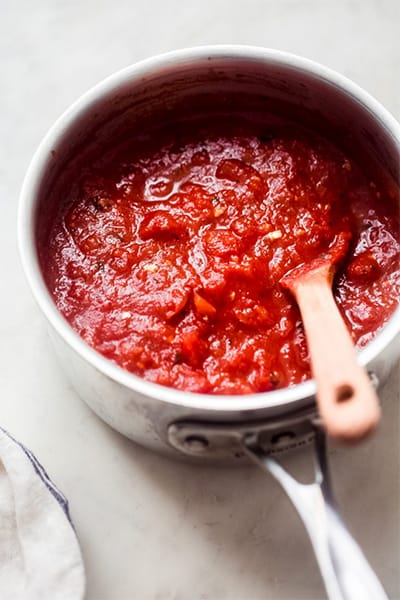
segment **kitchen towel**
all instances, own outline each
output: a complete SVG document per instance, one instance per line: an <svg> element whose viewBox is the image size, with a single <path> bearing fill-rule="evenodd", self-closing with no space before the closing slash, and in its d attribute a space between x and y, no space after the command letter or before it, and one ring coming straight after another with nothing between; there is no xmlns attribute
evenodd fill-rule
<svg viewBox="0 0 400 600"><path fill-rule="evenodd" d="M85 580L83 563L79 546L69 515L67 500L51 481L43 468L29 450L19 443L9 434L0 427L0 599L6 600L81 600L84 596Z"/></svg>

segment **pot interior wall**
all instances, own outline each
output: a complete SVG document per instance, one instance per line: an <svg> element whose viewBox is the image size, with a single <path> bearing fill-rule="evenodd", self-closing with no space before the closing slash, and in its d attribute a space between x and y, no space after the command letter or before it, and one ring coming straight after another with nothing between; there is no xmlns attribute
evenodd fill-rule
<svg viewBox="0 0 400 600"><path fill-rule="evenodd" d="M67 190L73 190L74 174L116 143L130 136L150 132L157 126L191 118L197 115L243 115L267 126L290 121L314 130L329 138L355 159L387 188L391 196L398 200L398 192L400 165L398 146L392 135L368 109L350 95L327 80L318 78L314 74L277 63L266 64L257 60L215 57L210 60L182 61L167 65L141 77L134 74L120 85L117 92L107 91L83 110L72 126L66 130L57 147L53 148L39 194L41 219L37 226L43 234L48 229L58 202L68 194Z"/></svg>

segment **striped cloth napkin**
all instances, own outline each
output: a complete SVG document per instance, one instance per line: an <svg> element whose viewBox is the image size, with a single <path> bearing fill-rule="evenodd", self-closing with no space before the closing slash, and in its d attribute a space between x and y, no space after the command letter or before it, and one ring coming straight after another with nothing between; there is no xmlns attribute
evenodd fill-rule
<svg viewBox="0 0 400 600"><path fill-rule="evenodd" d="M51 481L43 468L30 451L0 427L0 599L6 600L81 600L84 596L85 582L84 569L79 545L70 519L67 500Z"/></svg>

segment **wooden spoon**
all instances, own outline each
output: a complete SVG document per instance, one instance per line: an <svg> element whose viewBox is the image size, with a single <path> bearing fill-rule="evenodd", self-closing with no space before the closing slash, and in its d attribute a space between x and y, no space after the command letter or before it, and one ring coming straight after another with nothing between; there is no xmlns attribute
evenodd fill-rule
<svg viewBox="0 0 400 600"><path fill-rule="evenodd" d="M293 293L300 308L310 354L312 372L317 384L317 400L319 412L328 434L337 440L354 443L366 437L377 427L380 417L380 408L376 394L365 371L358 363L352 339L335 302L332 291L332 283L337 264L347 253L349 242L349 235L340 232L326 253L307 264L303 264L293 269L282 278L281 284Z"/></svg>

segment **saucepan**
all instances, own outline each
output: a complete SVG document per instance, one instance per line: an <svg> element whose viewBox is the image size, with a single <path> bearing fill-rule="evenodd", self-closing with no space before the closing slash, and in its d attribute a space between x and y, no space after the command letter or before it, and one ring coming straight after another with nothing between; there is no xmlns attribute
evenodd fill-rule
<svg viewBox="0 0 400 600"><path fill-rule="evenodd" d="M46 135L29 166L21 193L19 220L19 244L24 269L35 298L47 320L50 334L61 362L79 395L110 426L138 443L159 452L197 462L244 464L253 460L277 479L295 504L310 536L329 597L334 599L385 598L385 593L358 546L347 532L336 510L329 481L324 430L319 420L315 402L316 385L313 380L275 391L239 396L219 396L179 391L146 381L122 369L93 350L75 333L57 309L44 281L39 264L36 239L39 223L42 228L52 215L51 202L61 194L55 192L72 185L73 172L114 139L131 129L146 128L153 120L181 113L189 105L199 110L211 102L222 112L229 109L282 112L305 124L334 136L343 147L349 148L384 185L399 185L400 127L394 118L372 97L346 78L314 62L282 52L262 48L235 46L213 46L177 51L146 60L116 73L89 91L67 110ZM375 386L384 381L400 354L400 311L399 307L376 337L358 353L358 361L369 373ZM307 485L300 484L280 465L279 454L285 451L300 451L308 442L315 447L315 481Z"/></svg>

